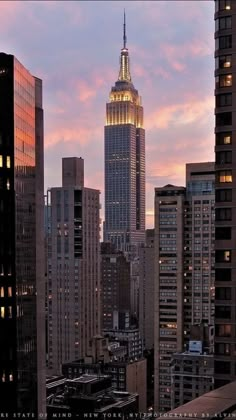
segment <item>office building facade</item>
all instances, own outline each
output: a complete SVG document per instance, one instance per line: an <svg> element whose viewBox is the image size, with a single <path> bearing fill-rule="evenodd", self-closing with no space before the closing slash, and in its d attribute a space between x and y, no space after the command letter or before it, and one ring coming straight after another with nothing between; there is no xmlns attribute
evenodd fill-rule
<svg viewBox="0 0 236 420"><path fill-rule="evenodd" d="M215 273L215 372L215 386L218 387L236 379L236 314L235 310L236 296L236 282L235 278L236 268L236 213L235 209L236 203L236 169L235 165L236 153L235 147L236 141L236 135L235 131L236 123L235 103L236 99L235 90L236 66L235 56L236 30L236 1L215 1L215 149L216 191L215 254L216 258Z"/></svg>
<svg viewBox="0 0 236 420"><path fill-rule="evenodd" d="M62 177L62 187L52 188L48 193L48 203L50 211L50 231L48 237L48 362L48 373L60 374L62 364L85 356L89 346L90 339L100 333L100 258L99 235L99 199L100 191L84 187L84 162L82 158L63 158Z"/></svg>
<svg viewBox="0 0 236 420"><path fill-rule="evenodd" d="M0 348L0 378L1 412L30 412L45 411L45 350L44 341L45 333L44 248L43 213L44 209L43 142L42 80L32 76L29 72L14 56L0 53L0 332L2 338Z"/></svg>
<svg viewBox="0 0 236 420"><path fill-rule="evenodd" d="M122 251L116 250L115 245L111 243L103 243L101 245L101 292L102 314L102 327L104 330L109 329L125 329L130 327L131 302L130 301L130 263L127 259Z"/></svg>
<svg viewBox="0 0 236 420"><path fill-rule="evenodd" d="M114 243L118 249L129 251L144 241L145 237L145 132L143 128L143 108L141 104L141 98L134 86L131 79L128 50L126 46L126 40L125 21L124 24L124 44L121 51L119 76L117 81L111 90L109 100L106 107L105 148L105 213L104 236L105 241L110 241Z"/></svg>

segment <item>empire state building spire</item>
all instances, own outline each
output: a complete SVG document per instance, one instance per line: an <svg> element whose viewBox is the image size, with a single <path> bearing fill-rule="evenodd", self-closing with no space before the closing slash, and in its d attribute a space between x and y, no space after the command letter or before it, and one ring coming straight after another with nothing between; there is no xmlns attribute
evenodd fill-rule
<svg viewBox="0 0 236 420"><path fill-rule="evenodd" d="M118 80L120 81L131 82L131 78L129 61L129 57L128 50L126 46L127 41L126 32L126 17L125 12L124 10L124 14L123 33L123 48L121 49L120 64L120 68Z"/></svg>

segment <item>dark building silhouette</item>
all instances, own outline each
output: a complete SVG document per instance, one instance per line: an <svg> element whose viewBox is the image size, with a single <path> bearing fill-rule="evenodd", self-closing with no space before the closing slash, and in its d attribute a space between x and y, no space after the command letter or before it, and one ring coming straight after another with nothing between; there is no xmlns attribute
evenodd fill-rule
<svg viewBox="0 0 236 420"><path fill-rule="evenodd" d="M44 277L44 242L43 219L44 212L43 181L43 120L42 97L42 81L32 76L26 68L12 55L0 53L0 333L1 337L0 352L0 401L1 411L32 412L45 411L45 389L44 376L45 350L44 346L45 308Z"/></svg>
<svg viewBox="0 0 236 420"><path fill-rule="evenodd" d="M236 291L235 287L236 263L236 213L235 209L236 203L236 151L235 147L236 141L236 113L235 106L236 96L235 91L236 69L236 1L224 0L226 1L215 1L215 112L216 116L215 123L215 153L216 187L215 256L216 261L215 268L215 386L218 387L236 379Z"/></svg>
<svg viewBox="0 0 236 420"><path fill-rule="evenodd" d="M101 280L102 298L101 296L102 304L102 321L103 329L122 329L129 328L130 324L130 286L130 263L124 255L122 251L117 251L114 244L110 243L101 243Z"/></svg>

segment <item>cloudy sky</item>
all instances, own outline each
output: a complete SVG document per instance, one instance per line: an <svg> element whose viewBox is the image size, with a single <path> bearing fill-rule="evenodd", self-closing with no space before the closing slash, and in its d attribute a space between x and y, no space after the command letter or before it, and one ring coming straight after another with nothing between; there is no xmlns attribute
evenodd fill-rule
<svg viewBox="0 0 236 420"><path fill-rule="evenodd" d="M105 104L108 99L109 91L118 76L120 50L122 46L122 25L124 6L126 12L128 47L130 55L132 80L142 97L145 116L146 140L147 226L151 227L153 223L153 193L154 187L172 183L183 185L185 181L185 162L209 161L214 159L214 100L213 96L214 88L214 40L214 1L170 1L4 1L0 0L0 51L13 54L35 75L43 79L44 87L45 131L45 187L61 186L61 156L82 156L85 160L86 185L102 191L101 198L103 202L104 141L103 136L105 117Z"/></svg>

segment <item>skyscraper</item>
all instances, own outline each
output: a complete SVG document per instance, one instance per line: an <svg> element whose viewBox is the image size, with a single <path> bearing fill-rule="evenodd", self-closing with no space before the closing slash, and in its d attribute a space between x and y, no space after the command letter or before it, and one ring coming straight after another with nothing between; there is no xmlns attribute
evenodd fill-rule
<svg viewBox="0 0 236 420"><path fill-rule="evenodd" d="M45 412L45 353L44 342L45 316L44 269L44 242L43 219L44 204L43 191L44 186L43 175L43 120L42 97L42 81L32 76L26 68L12 55L0 53L0 334L1 338L0 351L0 401L1 411L30 412Z"/></svg>
<svg viewBox="0 0 236 420"><path fill-rule="evenodd" d="M145 240L145 132L143 128L143 108L141 104L141 99L132 82L131 77L129 59L129 55L127 47L125 15L124 16L124 23L123 46L121 50L120 65L120 69L118 79L112 88L110 94L109 102L106 107L105 146L105 214L104 237L105 241L112 241L118 249L129 250Z"/></svg>
<svg viewBox="0 0 236 420"><path fill-rule="evenodd" d="M208 330L212 333L214 308L214 227L215 219L214 204L215 200L214 193L215 180L214 175L214 162L209 162L186 164L186 188L168 185L162 188L156 188L155 207L155 261L156 265L154 287L154 337L155 371L155 410L168 411L171 407L171 365L173 361L172 357L173 353L181 353L189 349L190 334L193 325ZM200 348L205 352L213 353L212 350L202 343ZM184 387L183 397L186 390L186 400L192 396L189 390ZM174 400L178 401L179 397L177 389ZM204 342L202 338L195 339ZM178 360L183 356L177 355ZM203 354L201 349L199 355ZM211 333L211 341L213 337Z"/></svg>
<svg viewBox="0 0 236 420"><path fill-rule="evenodd" d="M235 147L236 141L236 113L235 106L236 96L235 92L236 70L235 54L236 50L236 2L232 0L221 1L217 0L215 4L215 110L216 117L215 124L215 149L216 189L215 256L216 260L215 273L215 386L218 387L236 379L236 315L235 311L236 303L235 283L236 265L236 171L236 151Z"/></svg>
<svg viewBox="0 0 236 420"><path fill-rule="evenodd" d="M49 219L48 250L48 350L48 369L50 373L60 373L61 364L75 360L81 357L85 357L92 337L100 333L100 273L99 222L99 191L84 187L84 162L82 158L72 158L62 158L62 187L52 188L48 191Z"/></svg>

